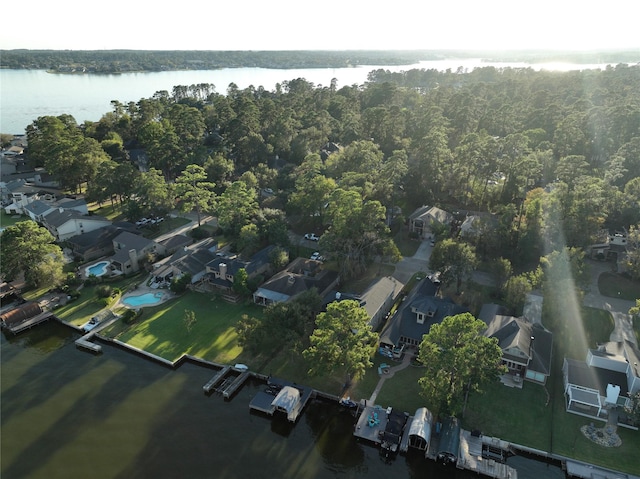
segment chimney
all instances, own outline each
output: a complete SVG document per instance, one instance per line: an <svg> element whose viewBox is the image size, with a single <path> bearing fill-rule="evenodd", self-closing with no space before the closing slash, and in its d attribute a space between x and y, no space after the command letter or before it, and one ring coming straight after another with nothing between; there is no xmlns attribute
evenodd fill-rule
<svg viewBox="0 0 640 479"><path fill-rule="evenodd" d="M220 278L224 279L226 278L227 270L227 264L225 263L220 263L219 268L219 270Z"/></svg>
<svg viewBox="0 0 640 479"><path fill-rule="evenodd" d="M287 281L289 285L293 285L295 282L295 277L293 275L289 275L288 279Z"/></svg>

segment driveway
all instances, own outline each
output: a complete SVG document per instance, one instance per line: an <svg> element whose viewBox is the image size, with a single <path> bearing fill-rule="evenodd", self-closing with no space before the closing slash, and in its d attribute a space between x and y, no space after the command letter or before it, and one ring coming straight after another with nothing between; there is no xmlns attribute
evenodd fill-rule
<svg viewBox="0 0 640 479"><path fill-rule="evenodd" d="M611 263L607 262L593 261L588 261L591 271L591 282L589 292L584 296L583 304L586 306L605 310L610 312L614 319L614 330L610 336L610 341L618 342L626 339L635 345L638 346L633 327L632 317L628 313L629 309L635 305L635 302L601 295L598 288L598 278L603 273L612 271Z"/></svg>
<svg viewBox="0 0 640 479"><path fill-rule="evenodd" d="M412 257L404 257L399 262L395 264L395 270L392 276L403 284L407 283L415 273L422 271L423 272L429 272L428 264L431 252L433 248L430 245L430 241L426 240L420 243L420 245L415 253Z"/></svg>

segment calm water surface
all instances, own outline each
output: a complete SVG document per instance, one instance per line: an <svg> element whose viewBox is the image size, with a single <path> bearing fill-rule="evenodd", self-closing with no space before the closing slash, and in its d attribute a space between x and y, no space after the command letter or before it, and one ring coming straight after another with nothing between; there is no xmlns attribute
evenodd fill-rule
<svg viewBox="0 0 640 479"><path fill-rule="evenodd" d="M187 363L175 371L113 346L105 346L100 356L77 349L73 343L78 334L57 323L50 322L16 337L0 337L1 369L1 457L0 476L4 479L30 478L63 479L110 478L218 478L222 479L271 478L398 478L471 479L479 476L459 471L440 469L436 464L417 455L400 456L388 464L381 459L377 448L357 441L352 435L353 418L337 405L319 401L309 403L296 425L249 412L249 401L263 385L248 382L231 401L203 394L202 387L214 374L213 370ZM520 479L563 478L563 474L557 467L513 457L509 463L518 468Z"/></svg>
<svg viewBox="0 0 640 479"><path fill-rule="evenodd" d="M416 68L457 71L460 67L464 72L483 66L544 69L562 71L581 69L606 68L605 64L580 65L567 63L539 64L484 62L480 59L459 59L451 58L434 61L424 61L413 65L391 66L361 66L353 68L295 69L240 68L200 71L184 71L128 73L114 75L50 74L43 70L16 70L0 69L0 132L14 134L23 132L28 125L40 116L70 114L80 123L87 121L98 121L103 114L112 110L110 102L115 99L124 104L153 96L157 92L163 90L171 92L174 86L204 83L214 84L218 93L226 93L228 86L233 82L241 89L251 86L273 90L277 83L302 78L317 85L329 86L333 78L337 79L338 87L355 84L361 85L366 82L368 73L373 70L405 71Z"/></svg>

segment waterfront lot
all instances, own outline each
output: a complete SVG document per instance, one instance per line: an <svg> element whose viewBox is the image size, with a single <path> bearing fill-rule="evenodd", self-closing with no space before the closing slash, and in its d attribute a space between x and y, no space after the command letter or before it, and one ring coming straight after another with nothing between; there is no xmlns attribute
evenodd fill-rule
<svg viewBox="0 0 640 479"><path fill-rule="evenodd" d="M192 292L187 292L182 296L157 306L143 308L142 316L132 324L126 327L121 321L102 331L105 335L116 338L133 346L174 362L185 353L215 362L228 363L235 363L243 349L238 345L235 325L244 314L257 316L262 314L263 309L252 304L229 304L215 295ZM196 321L188 331L184 321L185 309L195 312Z"/></svg>

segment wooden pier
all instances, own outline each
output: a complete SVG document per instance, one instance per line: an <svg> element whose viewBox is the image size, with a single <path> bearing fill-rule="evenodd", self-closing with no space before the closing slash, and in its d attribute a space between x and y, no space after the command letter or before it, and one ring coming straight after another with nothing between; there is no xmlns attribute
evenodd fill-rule
<svg viewBox="0 0 640 479"><path fill-rule="evenodd" d="M473 435L468 431L462 429L460 433L460 447L457 464L458 468L472 471L492 478L501 479L517 479L517 470L501 462L483 456L483 437ZM492 444L496 447L504 446L506 443L495 438L488 438L487 444ZM498 440L498 445L495 444Z"/></svg>
<svg viewBox="0 0 640 479"><path fill-rule="evenodd" d="M83 336L75 341L76 347L87 349L87 350L98 353L102 351L102 346L98 344L94 343L90 341L93 337L95 333L91 332Z"/></svg>
<svg viewBox="0 0 640 479"><path fill-rule="evenodd" d="M225 377L229 372L231 370L231 366L226 366L220 370L212 379L203 386L204 393L210 393Z"/></svg>

